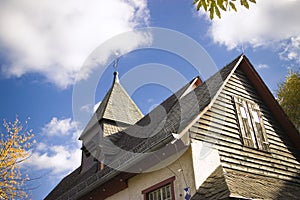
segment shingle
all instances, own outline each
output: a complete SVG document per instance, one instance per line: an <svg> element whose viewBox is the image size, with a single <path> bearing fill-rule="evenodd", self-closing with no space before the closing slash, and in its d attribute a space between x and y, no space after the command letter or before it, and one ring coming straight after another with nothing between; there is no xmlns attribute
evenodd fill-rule
<svg viewBox="0 0 300 200"><path fill-rule="evenodd" d="M227 185L225 179L222 166L220 166L216 168L216 169L203 183L191 199L192 200L209 200L224 199L228 197L230 193Z"/></svg>
<svg viewBox="0 0 300 200"><path fill-rule="evenodd" d="M292 180L283 180L278 178L259 175L238 171L228 170L227 168L225 176L228 187L232 196L238 196L247 198L252 199L289 199L293 200L299 199L300 195L300 184L295 182L291 179Z"/></svg>
<svg viewBox="0 0 300 200"><path fill-rule="evenodd" d="M126 151L140 152L151 151L147 145L152 142L158 145L163 146L173 140L172 133L177 133L190 123L210 102L214 96L215 96L225 80L238 61L240 57L238 57L210 78L205 82L183 97L179 98L189 86L191 82L186 85L141 119L137 123L122 131L104 138L113 142L117 147ZM134 105L131 105L130 113L124 112L120 113L120 115L116 115L116 108L120 109L123 107L124 99L128 98L126 92L118 82L114 81L114 84L105 97L97 110L98 119L105 117L106 118L113 121L128 121L132 122L140 118L139 109L137 112ZM74 173L70 176L65 177L61 182L45 199L56 199L64 193L71 189L75 186L86 180L90 176L95 175L95 168L91 168L90 170L83 174ZM101 177L108 172L116 171L108 167L107 167L103 171L99 172L97 176ZM111 158L111 162L115 162L115 159L121 159L123 155L122 153L115 153ZM141 148L136 149L137 145ZM123 96L120 99L119 95Z"/></svg>
<svg viewBox="0 0 300 200"><path fill-rule="evenodd" d="M161 105L150 112L150 113L140 120L134 125L118 133L111 136L112 139L115 145L127 151L131 151L139 144L148 140L153 140L157 139L158 144L162 138L167 138L172 139L170 136L174 133L179 133L183 129L207 106L218 91L227 77L238 61L240 57L239 57L215 74L206 81L182 98L176 98L181 95L173 95L162 103Z"/></svg>
<svg viewBox="0 0 300 200"><path fill-rule="evenodd" d="M144 116L136 105L132 100L125 90L118 81L117 74L115 74L115 78L112 86L106 95L98 108L96 112L97 114L98 119L106 119L118 122L121 122L129 124L134 124L140 119Z"/></svg>

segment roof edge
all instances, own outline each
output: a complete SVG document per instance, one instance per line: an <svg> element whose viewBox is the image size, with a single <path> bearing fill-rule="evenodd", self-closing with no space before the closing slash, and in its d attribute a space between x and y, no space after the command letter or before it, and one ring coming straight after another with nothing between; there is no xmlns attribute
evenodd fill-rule
<svg viewBox="0 0 300 200"><path fill-rule="evenodd" d="M240 64L242 61L244 57L244 55L243 54L238 57L239 59L229 74L223 82L221 86L210 102L200 113L196 118L181 131L175 138L175 140L178 140L185 135L185 134L191 127L194 124L210 109L216 100L219 95L234 72ZM172 142L174 142L173 140Z"/></svg>
<svg viewBox="0 0 300 200"><path fill-rule="evenodd" d="M287 135L291 140L295 147L300 151L300 134L294 125L290 120L279 104L278 102L273 95L259 75L247 57L245 55L245 61L248 66L248 67L241 65L241 68L245 73L265 103L269 108L275 119L285 131Z"/></svg>

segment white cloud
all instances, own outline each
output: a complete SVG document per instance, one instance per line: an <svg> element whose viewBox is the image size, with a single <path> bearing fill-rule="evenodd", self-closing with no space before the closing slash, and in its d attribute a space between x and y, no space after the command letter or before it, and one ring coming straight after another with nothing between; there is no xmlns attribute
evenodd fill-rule
<svg viewBox="0 0 300 200"><path fill-rule="evenodd" d="M58 145L49 146L43 143L39 144L45 147L44 151L36 151L32 153L31 157L27 160L25 164L28 166L35 167L35 169L40 170L51 170L52 173L56 175L59 174L70 172L70 171L75 169L76 168L80 165L81 157L81 151L79 147L70 147L66 146Z"/></svg>
<svg viewBox="0 0 300 200"><path fill-rule="evenodd" d="M32 150L30 158L26 161L25 165L30 167L34 167L35 170L50 170L52 175L56 175L60 176L70 172L80 165L81 157L81 143L78 139L80 134L82 130L77 129L77 123L69 118L60 120L56 117L53 117L50 122L46 124L44 128L42 128L44 136L41 141L38 142L33 150ZM51 136L55 136L64 139L53 140Z"/></svg>
<svg viewBox="0 0 300 200"><path fill-rule="evenodd" d="M258 64L257 67L259 69L268 69L270 67L266 64Z"/></svg>
<svg viewBox="0 0 300 200"><path fill-rule="evenodd" d="M8 60L8 64L1 66L3 72L7 77L14 76L19 77L27 73L39 73L46 77L47 80L54 83L59 87L64 88L74 83L76 75L88 55L99 45L116 34L132 30L140 26L147 25L149 16L146 0L140 0L128 1L118 0L102 1L92 0L87 2L82 0L74 1L70 0L62 1L57 0L47 1L13 0L0 2L0 47L5 50L5 56ZM134 43L124 42L118 48L125 50L132 49L141 43L145 42L145 37L140 36ZM107 60L107 54L100 59Z"/></svg>
<svg viewBox="0 0 300 200"><path fill-rule="evenodd" d="M83 105L80 109L80 111L86 112L87 113L91 113L92 111L91 110L91 106L92 108L91 104L85 104L87 105Z"/></svg>
<svg viewBox="0 0 300 200"><path fill-rule="evenodd" d="M53 117L50 122L45 125L46 126L42 128L42 133L51 136L55 136L53 135L62 136L69 135L77 130L77 122L73 121L72 120L71 118L61 119L56 118L58 117Z"/></svg>
<svg viewBox="0 0 300 200"><path fill-rule="evenodd" d="M47 144L46 144L42 142L38 143L37 142L36 149L36 150L40 151L44 151L47 150L48 147Z"/></svg>
<svg viewBox="0 0 300 200"><path fill-rule="evenodd" d="M292 60L299 59L299 46L300 28L299 24L300 14L299 10L300 6L300 1L294 0L263 0L261 1L257 1L257 4L250 4L250 9L248 10L240 6L237 8L239 12L230 11L232 12L223 12L221 20L217 18L213 20L209 29L209 34L212 38L214 42L224 45L229 49L231 49L242 46L242 45L254 47L272 47L278 50L278 46L281 47L282 43L287 43L285 52L288 59Z"/></svg>
<svg viewBox="0 0 300 200"><path fill-rule="evenodd" d="M87 113L91 114L91 117L94 113L94 111L95 113L101 103L101 101L99 101L99 102L92 106L91 104L87 104L81 107L80 110Z"/></svg>
<svg viewBox="0 0 300 200"><path fill-rule="evenodd" d="M280 57L281 59L289 61L290 60L295 60L299 65L300 63L300 34L299 36L293 37L286 41L282 44L283 51L280 53Z"/></svg>

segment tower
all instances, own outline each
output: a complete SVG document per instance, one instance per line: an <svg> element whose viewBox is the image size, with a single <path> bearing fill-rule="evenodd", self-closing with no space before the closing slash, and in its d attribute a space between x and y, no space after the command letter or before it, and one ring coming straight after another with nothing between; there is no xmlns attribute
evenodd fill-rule
<svg viewBox="0 0 300 200"><path fill-rule="evenodd" d="M101 147L100 142L102 138L111 135L120 131L134 124L144 116L139 109L127 93L120 83L117 71L115 67L113 83L111 87L105 96L94 114L79 138L83 142L82 151L81 173L83 173L95 165L98 161L102 159L100 155Z"/></svg>

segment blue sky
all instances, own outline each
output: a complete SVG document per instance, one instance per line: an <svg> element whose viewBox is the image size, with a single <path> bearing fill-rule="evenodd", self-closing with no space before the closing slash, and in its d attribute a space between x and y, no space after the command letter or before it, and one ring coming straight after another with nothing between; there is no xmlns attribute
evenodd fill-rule
<svg viewBox="0 0 300 200"><path fill-rule="evenodd" d="M240 7L238 13L223 13L222 19L209 20L206 14L196 12L191 0L176 0L172 1L160 0L153 1L137 0L128 2L119 0L103 1L73 1L69 0L62 2L57 0L33 2L26 0L0 1L0 87L1 91L0 118L13 121L17 114L22 122L30 117L29 126L33 129L36 136L37 143L32 151L32 156L22 169L33 178L38 178L31 184L38 187L32 191L32 199L41 199L46 196L61 178L80 165L80 143L77 139L84 125L74 118L72 105L74 84L83 79L88 79L92 73L83 73L84 77L77 77L78 73L91 52L109 39L126 31L137 31L137 38L133 41L122 41L117 48L121 53L118 66L121 82L125 87L129 83L121 79L131 72L136 75L130 81L144 80L150 77L164 77L169 82L164 85L154 81L150 84L142 84L130 94L144 114L171 94L179 86L172 84L180 82L171 73L175 72L183 77L182 85L198 75L198 71L186 60L169 52L156 49L135 49L146 42L151 44L151 33L149 38L139 34L139 28L146 27L160 27L174 30L182 33L194 40L205 49L218 68L227 64L244 51L271 91L275 93L278 83L284 80L289 68L297 70L300 62L300 28L298 20L300 16L298 9L300 5L300 1L294 0L261 0L255 5L251 5L250 12ZM94 103L100 102L112 83L113 65L107 63L94 92ZM88 103L79 109L90 116L94 105ZM101 62L107 62L109 56L113 56L113 51L107 51L105 55L98 55ZM142 73L149 65L162 66L151 73ZM137 70L141 65L143 70L139 73L130 70ZM161 69L170 70L170 74Z"/></svg>

